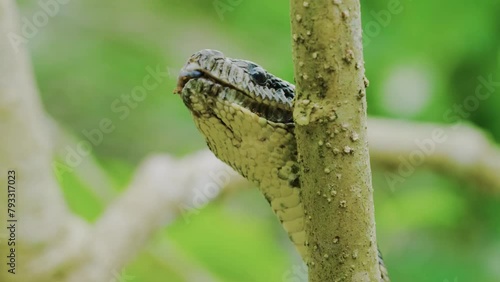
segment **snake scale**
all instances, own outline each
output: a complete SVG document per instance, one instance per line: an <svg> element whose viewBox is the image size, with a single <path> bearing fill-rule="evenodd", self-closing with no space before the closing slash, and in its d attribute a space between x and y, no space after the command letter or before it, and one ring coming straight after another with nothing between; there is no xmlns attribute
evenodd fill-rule
<svg viewBox="0 0 500 282"><path fill-rule="evenodd" d="M304 211L300 196L299 167L297 161L297 148L294 133L294 124L292 116L295 86L267 72L264 68L250 61L227 58L220 51L206 49L193 54L181 70L174 93L179 94L192 115L196 126L203 135L209 148L217 157L257 185L271 206L304 261L308 262L308 249L306 245L306 236L304 228L305 220ZM389 281L386 269L379 251L379 264L383 281Z"/></svg>

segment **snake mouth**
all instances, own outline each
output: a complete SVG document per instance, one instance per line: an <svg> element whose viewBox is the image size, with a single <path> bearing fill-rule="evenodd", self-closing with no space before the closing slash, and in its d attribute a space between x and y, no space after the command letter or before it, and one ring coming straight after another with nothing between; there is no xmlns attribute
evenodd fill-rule
<svg viewBox="0 0 500 282"><path fill-rule="evenodd" d="M245 92L232 84L221 79L215 76L210 72L195 65L189 65L184 68L181 71L178 78L177 85L176 89L174 90L174 94L181 94L184 87L190 80L194 79L198 79L202 78L211 82L228 88L233 89L239 92L243 95L251 98L250 96L245 94Z"/></svg>
<svg viewBox="0 0 500 282"><path fill-rule="evenodd" d="M241 66L241 62L236 63L219 55L215 58L199 58L196 53L192 57L180 72L174 93L181 95L186 105L193 111L194 109L190 106L188 96L197 95L203 95L229 104L234 107L241 107L249 110L258 116L275 123L292 123L292 114L291 101L286 99L285 96L273 95L270 89L266 92L261 89L262 87L250 81L249 76Z"/></svg>
<svg viewBox="0 0 500 282"><path fill-rule="evenodd" d="M256 115L274 123L292 123L292 112L281 109L268 104L262 103L253 99L247 95L240 89L209 76L201 75L198 77L183 76L179 78L178 86L174 93L180 94L182 97L184 102L192 112L196 109L190 105L189 97L196 94L205 96L207 98L215 99L228 104L234 109L243 108L249 110ZM206 101L206 106L214 105L214 104ZM195 76L199 76L198 72Z"/></svg>

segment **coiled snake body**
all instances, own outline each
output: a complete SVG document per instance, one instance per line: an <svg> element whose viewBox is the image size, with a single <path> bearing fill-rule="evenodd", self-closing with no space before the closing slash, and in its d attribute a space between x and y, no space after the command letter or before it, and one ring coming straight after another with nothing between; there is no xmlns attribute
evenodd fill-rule
<svg viewBox="0 0 500 282"><path fill-rule="evenodd" d="M203 135L210 150L220 159L258 186L282 224L304 261L308 262L308 249L306 245L306 235L304 229L304 211L300 196L299 167L297 163L297 152L292 115L295 86L269 73L258 65L250 61L227 58L221 52L207 49L193 54L180 72L176 93L180 94L184 103L190 110L196 125ZM389 281L385 267L379 253L379 263L383 281Z"/></svg>

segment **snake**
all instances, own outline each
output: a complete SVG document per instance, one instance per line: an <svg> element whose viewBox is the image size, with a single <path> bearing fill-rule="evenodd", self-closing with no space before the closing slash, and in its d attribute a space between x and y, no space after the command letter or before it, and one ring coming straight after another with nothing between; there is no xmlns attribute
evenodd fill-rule
<svg viewBox="0 0 500 282"><path fill-rule="evenodd" d="M190 111L196 126L203 136L209 149L220 159L258 187L266 199L300 255L306 263L309 259L309 251L305 229L305 216L301 193L297 146L294 131L293 109L296 86L275 76L256 63L247 60L227 58L221 51L205 49L192 54L181 70L174 93L179 94L184 104ZM381 274L381 281L390 281L380 251L378 251L378 263Z"/></svg>

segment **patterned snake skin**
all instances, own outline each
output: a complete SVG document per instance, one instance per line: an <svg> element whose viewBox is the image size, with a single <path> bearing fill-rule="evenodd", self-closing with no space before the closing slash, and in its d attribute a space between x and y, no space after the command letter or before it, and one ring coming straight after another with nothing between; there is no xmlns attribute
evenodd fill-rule
<svg viewBox="0 0 500 282"><path fill-rule="evenodd" d="M297 153L292 116L295 86L272 75L253 62L225 57L221 52L207 49L193 54L180 72L177 88L174 92L180 94L184 103L191 112L196 125L205 138L208 146L215 155L258 186L269 203L303 259L306 263L309 257L304 228L304 212L300 196L299 167L297 163ZM379 263L382 275L382 281L389 281L386 269L379 252Z"/></svg>

